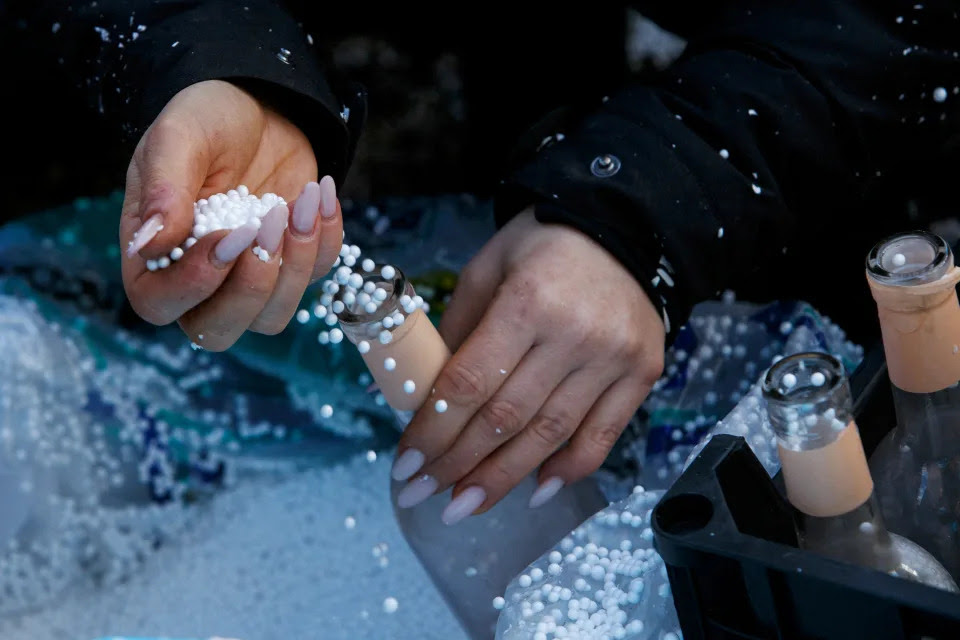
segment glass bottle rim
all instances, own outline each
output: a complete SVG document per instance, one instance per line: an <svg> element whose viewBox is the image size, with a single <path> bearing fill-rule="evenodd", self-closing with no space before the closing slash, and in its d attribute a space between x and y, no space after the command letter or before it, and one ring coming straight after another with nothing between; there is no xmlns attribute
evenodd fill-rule
<svg viewBox="0 0 960 640"><path fill-rule="evenodd" d="M359 313L345 304L343 311L338 314L338 319L341 324L352 325L362 325L377 322L394 313L397 305L407 287L407 281L405 275L400 268L394 267L395 273L394 277L388 280L381 275L381 270L384 265L378 263L371 272L360 272L363 278L363 283L372 282L379 284L388 283L391 288L386 299L380 304L374 313L367 313L361 309ZM347 290L342 285L333 298L343 302L343 295Z"/></svg>
<svg viewBox="0 0 960 640"><path fill-rule="evenodd" d="M835 394L836 390L846 384L846 376L844 368L840 361L828 354L819 352L802 352L783 358L771 367L764 377L761 389L765 400L782 404L815 403L829 398ZM811 376L797 377L798 371L819 372L824 375L824 384L816 385L811 382ZM794 375L794 383L789 385L784 382L787 375Z"/></svg>
<svg viewBox="0 0 960 640"><path fill-rule="evenodd" d="M867 270L870 276L877 281L885 284L909 286L922 284L935 281L944 275L953 263L952 251L947 243L939 236L923 230L916 230L890 236L877 243L868 254L866 261ZM901 265L894 264L897 255L903 255L904 248L913 253L925 254L926 263L917 268L914 263Z"/></svg>

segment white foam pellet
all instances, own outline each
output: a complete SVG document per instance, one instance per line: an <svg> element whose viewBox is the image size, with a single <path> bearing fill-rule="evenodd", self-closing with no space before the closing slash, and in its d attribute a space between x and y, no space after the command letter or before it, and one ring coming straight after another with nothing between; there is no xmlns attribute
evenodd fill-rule
<svg viewBox="0 0 960 640"><path fill-rule="evenodd" d="M339 314L343 312L345 308L344 302L340 300L336 300L332 303L331 308L334 313Z"/></svg>
<svg viewBox="0 0 960 640"><path fill-rule="evenodd" d="M372 295L373 300L380 302L385 301L388 295L385 289L377 288Z"/></svg>
<svg viewBox="0 0 960 640"><path fill-rule="evenodd" d="M399 605L396 599L392 597L387 597L383 603L383 609L385 613L390 614L395 613L397 610Z"/></svg>
<svg viewBox="0 0 960 640"><path fill-rule="evenodd" d="M368 353L370 350L370 346L369 342L365 341L361 341L358 345L357 344L359 353L364 354Z"/></svg>
<svg viewBox="0 0 960 640"><path fill-rule="evenodd" d="M330 331L330 342L333 344L337 344L343 341L344 335L342 331L338 328L335 328Z"/></svg>
<svg viewBox="0 0 960 640"><path fill-rule="evenodd" d="M368 258L362 261L361 266L362 269L367 272L372 272L375 268L375 262Z"/></svg>
<svg viewBox="0 0 960 640"><path fill-rule="evenodd" d="M395 358L389 357L384 360L384 368L388 371L393 371L396 367L396 363Z"/></svg>
<svg viewBox="0 0 960 640"><path fill-rule="evenodd" d="M945 102L948 96L947 91L944 87L936 87L933 92L933 101L940 103Z"/></svg>
<svg viewBox="0 0 960 640"><path fill-rule="evenodd" d="M170 266L171 262L170 258L166 256L162 256L158 261L158 267L162 269L168 268Z"/></svg>
<svg viewBox="0 0 960 640"><path fill-rule="evenodd" d="M171 251L170 258L174 261L178 261L183 256L184 252L182 248L176 247Z"/></svg>
<svg viewBox="0 0 960 640"><path fill-rule="evenodd" d="M719 151L719 155L724 159L728 159L730 154L728 150L726 149L722 149Z"/></svg>
<svg viewBox="0 0 960 640"><path fill-rule="evenodd" d="M404 392L408 394L412 394L416 391L416 386L413 380L406 380L403 385Z"/></svg>
<svg viewBox="0 0 960 640"><path fill-rule="evenodd" d="M384 330L379 333L378 339L381 344L389 344L392 340L392 332Z"/></svg>
<svg viewBox="0 0 960 640"><path fill-rule="evenodd" d="M797 384L797 380L795 375L791 373L786 373L782 378L783 386L789 389L793 388Z"/></svg>
<svg viewBox="0 0 960 640"><path fill-rule="evenodd" d="M366 459L367 461L372 463L376 461L377 459L377 455L376 451L372 450L368 450L366 454Z"/></svg>
<svg viewBox="0 0 960 640"><path fill-rule="evenodd" d="M328 418L332 417L333 413L333 409L331 405L325 403L320 410L320 414L322 418Z"/></svg>
<svg viewBox="0 0 960 640"><path fill-rule="evenodd" d="M392 280L396 276L396 272L395 268L389 265L385 265L381 270L381 276L386 280Z"/></svg>
<svg viewBox="0 0 960 640"><path fill-rule="evenodd" d="M377 303L371 300L364 305L364 310L367 314L371 314L376 312L378 308Z"/></svg>
<svg viewBox="0 0 960 640"><path fill-rule="evenodd" d="M351 530L355 528L356 522L355 518L349 516L344 519L344 525L346 529Z"/></svg>
<svg viewBox="0 0 960 640"><path fill-rule="evenodd" d="M498 611L503 609L505 605L505 600L502 596L498 596L493 599L492 604L493 608Z"/></svg>
<svg viewBox="0 0 960 640"><path fill-rule="evenodd" d="M810 380L812 385L819 387L824 385L826 380L825 375L821 372L817 371L812 374Z"/></svg>
<svg viewBox="0 0 960 640"><path fill-rule="evenodd" d="M310 313L305 309L301 309L296 312L296 319L299 323L304 324L308 322L310 318Z"/></svg>
<svg viewBox="0 0 960 640"><path fill-rule="evenodd" d="M146 263L146 268L150 271L156 271L158 268L158 262L155 260L147 260Z"/></svg>
<svg viewBox="0 0 960 640"><path fill-rule="evenodd" d="M447 411L448 405L446 401L441 399L435 403L435 410L439 413L443 413Z"/></svg>
<svg viewBox="0 0 960 640"><path fill-rule="evenodd" d="M197 240L197 238L193 237L188 237L184 244L186 248L190 248L196 244Z"/></svg>
<svg viewBox="0 0 960 640"><path fill-rule="evenodd" d="M893 256L892 261L895 266L903 266L906 262L906 257L902 253L898 253Z"/></svg>

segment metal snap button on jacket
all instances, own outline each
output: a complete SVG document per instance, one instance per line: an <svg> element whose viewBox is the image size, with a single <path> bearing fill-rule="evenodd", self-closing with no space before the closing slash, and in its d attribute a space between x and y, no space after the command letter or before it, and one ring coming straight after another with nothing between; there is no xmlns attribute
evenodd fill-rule
<svg viewBox="0 0 960 640"><path fill-rule="evenodd" d="M595 176L603 178L615 175L621 169L621 161L615 156L608 154L596 157L593 161L590 166L591 171Z"/></svg>

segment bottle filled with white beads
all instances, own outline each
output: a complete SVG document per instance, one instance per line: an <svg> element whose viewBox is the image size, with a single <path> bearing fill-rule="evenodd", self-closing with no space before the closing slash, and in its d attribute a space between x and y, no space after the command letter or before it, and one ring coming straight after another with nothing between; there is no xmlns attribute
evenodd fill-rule
<svg viewBox="0 0 960 640"><path fill-rule="evenodd" d="M788 500L802 515L802 547L854 564L873 568L886 573L952 591L958 590L947 571L924 549L907 539L888 532L881 514L856 423L852 415L851 392L842 366L833 356L817 353L801 353L781 360L769 370L763 382L763 393L771 423L775 431Z"/></svg>
<svg viewBox="0 0 960 640"><path fill-rule="evenodd" d="M356 345L371 374L388 404L398 412L413 412L426 402L431 393L433 384L451 354L440 335L423 310L423 303L401 271L394 267L378 267L362 272L363 283L356 293L346 287L339 289L334 295L339 321L345 337Z"/></svg>

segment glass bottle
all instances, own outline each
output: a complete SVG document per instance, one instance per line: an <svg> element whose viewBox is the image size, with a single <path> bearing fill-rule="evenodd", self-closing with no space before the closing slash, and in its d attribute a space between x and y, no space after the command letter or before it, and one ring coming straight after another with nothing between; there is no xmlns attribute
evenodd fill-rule
<svg viewBox="0 0 960 640"><path fill-rule="evenodd" d="M945 569L924 549L907 539L888 532L882 517L857 427L853 418L850 389L841 364L833 356L817 353L801 353L781 360L770 369L764 379L762 389L771 423L775 431L788 500L801 513L801 544L803 548L834 558L947 590L956 591L957 587Z"/></svg>
<svg viewBox="0 0 960 640"><path fill-rule="evenodd" d="M894 398L896 426L874 452L871 463L880 503L891 530L911 538L931 552L956 579L960 579L960 391L960 310L956 290L960 274L949 246L939 237L920 230L890 237L877 244L867 256L867 279L877 305L886 360Z"/></svg>
<svg viewBox="0 0 960 640"><path fill-rule="evenodd" d="M409 509L396 508L396 496L406 483L390 482L394 512L403 535L436 586L471 638L493 638L499 613L491 606L494 597L502 595L511 579L570 531L608 504L592 477L562 488L554 498L539 508L528 509L528 501L537 487L536 473L528 475L493 508L448 527L441 522L441 513L452 498L448 489ZM338 315L344 335L356 346L365 341L370 349L361 355L402 428L406 427L417 409L429 399L435 380L452 354L424 311L404 302L416 298L415 290L398 268L393 279L382 279L379 266L364 278L388 294L378 310L370 315L353 303ZM380 340L386 318L400 313L404 318L400 325L389 321L391 337L385 343ZM386 358L393 358L389 370L385 365ZM413 381L412 394L404 384Z"/></svg>

